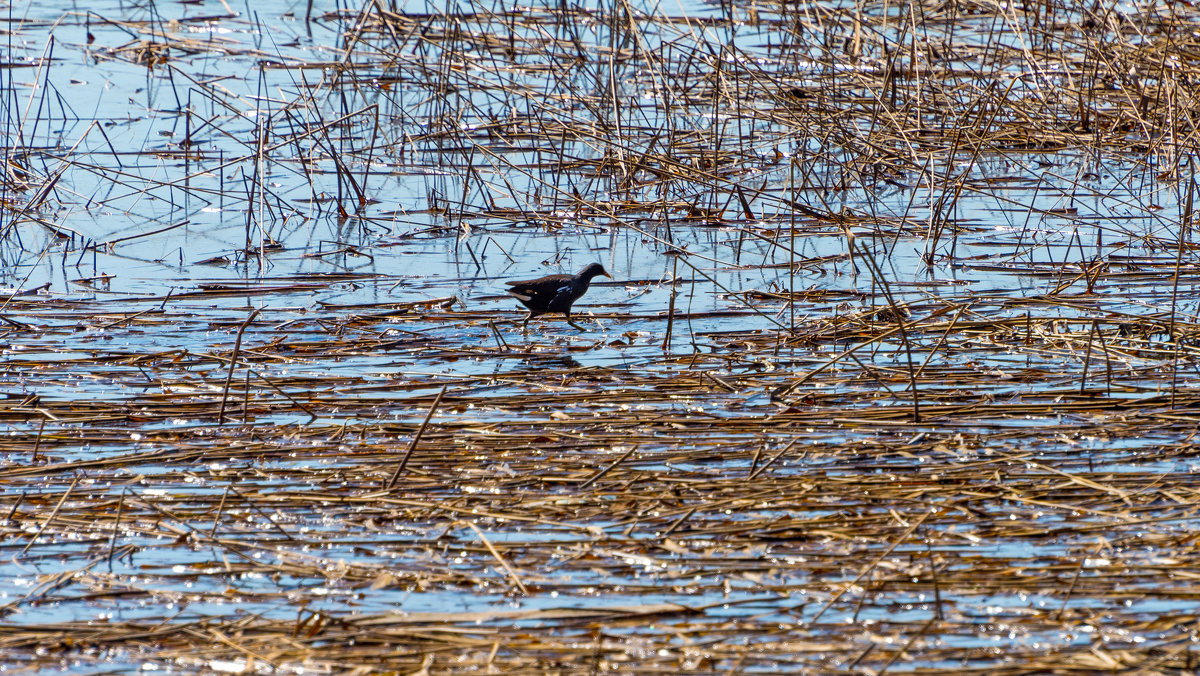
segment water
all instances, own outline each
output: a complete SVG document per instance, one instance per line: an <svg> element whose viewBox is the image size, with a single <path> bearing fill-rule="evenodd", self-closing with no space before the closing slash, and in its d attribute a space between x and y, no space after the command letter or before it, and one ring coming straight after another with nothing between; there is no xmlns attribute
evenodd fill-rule
<svg viewBox="0 0 1200 676"><path fill-rule="evenodd" d="M938 612L947 626L916 665L995 664L982 649L1066 650L1090 641L1051 617L1072 585L1069 622L1096 608L1121 632L1169 644L1172 628L1140 629L1146 617L1195 610L1186 594L1156 590L1157 568L1128 562L1139 544L1166 561L1191 526L1191 413L1170 409L1172 392L1188 402L1198 387L1191 345L1163 343L1172 320L1188 331L1200 307L1191 243L1179 244L1185 196L1170 148L1117 150L1068 135L1048 147L1023 146L1024 121L997 122L987 152L946 145L944 102L928 92L886 108L870 79L880 60L829 62L820 41L799 50L787 16L739 7L734 25L717 5L630 6L643 30L615 32L603 5L566 21L537 5L497 23L477 6L397 6L408 23L358 26L354 9L268 1L240 7L208 3L10 5L3 80L4 164L0 251L4 432L12 447L0 451L9 558L0 568L0 604L15 629L74 622L294 621L299 608L333 617L677 603L705 611L660 619L646 656L688 633L740 621L756 642L790 622L789 636L836 643L829 659L847 665L871 643L901 645ZM503 281L578 269L595 260L613 274L576 305L585 332L543 318L524 336ZM964 101L992 85L1034 109L1072 78L1014 60L988 76L956 75ZM420 456L394 502L380 490L442 385L451 386L428 439L451 463ZM960 67L993 42L985 16L927 25L928 43L958 46L941 58ZM81 649L60 670L196 668L187 659ZM835 596L930 507L940 514L834 602ZM1108 541L1121 601L1096 570L1071 567ZM909 423L911 369L922 369L923 423ZM497 618L492 626L574 630L553 620ZM636 444L637 452L590 491L580 486ZM896 326L892 303L910 306L908 334L881 335ZM932 601L931 556L941 559L943 606ZM886 640L846 634L844 626L891 632ZM865 131L905 126L903 144ZM441 10L469 13L455 22L416 16ZM241 363L230 378L228 360L241 331ZM762 665L795 665L766 647ZM1027 627L1019 620L1034 601L1043 614ZM501 544L515 576L483 544ZM200 661L206 668L240 670L246 663ZM791 443L760 479L746 478ZM1156 140L1130 128L1130 147ZM1104 342L1084 347L1094 320Z"/></svg>

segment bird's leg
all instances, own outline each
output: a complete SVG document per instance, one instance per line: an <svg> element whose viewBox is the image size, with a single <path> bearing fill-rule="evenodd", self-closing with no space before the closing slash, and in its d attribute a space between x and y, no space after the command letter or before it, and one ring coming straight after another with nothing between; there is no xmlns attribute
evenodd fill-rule
<svg viewBox="0 0 1200 676"><path fill-rule="evenodd" d="M569 324L575 328L580 331L586 331L583 327L575 323L571 318L570 312L569 311L565 313L567 322Z"/></svg>
<svg viewBox="0 0 1200 676"><path fill-rule="evenodd" d="M523 321L522 326L522 334L527 333L527 326L530 320L533 316L532 311L529 311Z"/></svg>

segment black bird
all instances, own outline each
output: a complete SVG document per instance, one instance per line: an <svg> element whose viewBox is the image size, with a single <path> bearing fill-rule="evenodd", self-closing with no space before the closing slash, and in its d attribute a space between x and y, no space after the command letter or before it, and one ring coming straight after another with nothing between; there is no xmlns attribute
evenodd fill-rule
<svg viewBox="0 0 1200 676"><path fill-rule="evenodd" d="M610 276L600 263L592 263L575 275L561 274L551 275L531 280L507 282L510 288L506 291L529 309L522 325L524 331L530 319L542 314L563 312L569 324L579 330L584 329L571 320L571 306L585 294L592 279L597 276Z"/></svg>

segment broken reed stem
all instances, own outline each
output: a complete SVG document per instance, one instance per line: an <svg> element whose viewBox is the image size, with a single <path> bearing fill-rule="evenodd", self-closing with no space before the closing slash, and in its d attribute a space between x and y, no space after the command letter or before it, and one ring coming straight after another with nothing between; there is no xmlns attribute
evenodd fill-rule
<svg viewBox="0 0 1200 676"><path fill-rule="evenodd" d="M1172 276L1171 307L1168 331L1168 337L1174 345L1172 360L1172 373L1170 389L1170 409L1175 411L1178 380L1180 340L1175 331L1176 317L1178 310L1178 293L1183 252L1185 247L1185 234L1191 223L1193 206L1194 178L1189 184L1184 210L1180 220L1177 241L1176 259Z"/></svg>
<svg viewBox="0 0 1200 676"><path fill-rule="evenodd" d="M248 377L252 374L289 401L310 416L309 421L305 424L310 424L320 417L307 406L293 397L281 388L276 385L264 375L251 368L247 368L247 384L246 388L248 394L249 388ZM248 398L247 401L247 410L248 408Z"/></svg>
<svg viewBox="0 0 1200 676"><path fill-rule="evenodd" d="M516 571L492 544L480 528L471 522L466 520L458 520L454 523L465 525L475 532L481 541L492 555L508 573L514 583L523 595L528 596L529 592L521 578Z"/></svg>
<svg viewBox="0 0 1200 676"><path fill-rule="evenodd" d="M817 375L859 350L886 339L902 331L902 326L897 326L854 346L848 348L792 383L778 389L771 394L776 397L786 396ZM909 322L910 326L919 325L949 312L959 306L946 306L933 311L919 321Z"/></svg>
<svg viewBox="0 0 1200 676"><path fill-rule="evenodd" d="M659 537L665 538L671 535L697 511L698 507L692 507L669 526Z"/></svg>
<svg viewBox="0 0 1200 676"><path fill-rule="evenodd" d="M32 453L31 462L36 464L38 462L39 452L42 442L44 430L47 418L42 415L40 422L39 428Z"/></svg>
<svg viewBox="0 0 1200 676"><path fill-rule="evenodd" d="M1055 617L1057 621L1061 622L1070 599L1074 592L1083 569L1090 555L1085 555L1079 561L1074 573L1072 580L1064 596L1063 601ZM1103 548L1104 544L1101 540L1096 546L1090 556L1093 557L1098 555Z"/></svg>
<svg viewBox="0 0 1200 676"><path fill-rule="evenodd" d="M109 549L107 559L109 572L112 572L112 562L115 548L115 544L119 533L122 514L125 502L125 498L128 492L128 487L122 489L121 496L115 518L113 528L113 532L109 544Z"/></svg>
<svg viewBox="0 0 1200 676"><path fill-rule="evenodd" d="M1083 396L1085 395L1093 343L1098 327L1098 320L1093 319L1087 340L1081 378L1079 395Z"/></svg>
<svg viewBox="0 0 1200 676"><path fill-rule="evenodd" d="M262 308L255 308L240 326L236 335L235 343L230 360L229 368L224 385L220 409L219 410L217 424L223 424L228 400L230 387L234 372L237 365L244 333L253 320L262 312Z"/></svg>
<svg viewBox="0 0 1200 676"><path fill-rule="evenodd" d="M917 379L912 357L912 350L905 324L905 312L896 302L891 292L889 285L871 252L865 245L861 245L861 249L868 262L874 279L880 286L891 309L892 315L897 324L905 352L911 387L912 396L913 422L920 422L920 397L917 386Z"/></svg>
<svg viewBox="0 0 1200 676"><path fill-rule="evenodd" d="M637 450L636 445L623 453L619 458L584 482L579 487L580 490L585 489L593 483L611 471L619 465L633 453Z"/></svg>
<svg viewBox="0 0 1200 676"><path fill-rule="evenodd" d="M14 517L20 505L22 504L26 497L26 494L23 490L14 501L12 506L6 516L4 520L10 522Z"/></svg>
<svg viewBox="0 0 1200 676"><path fill-rule="evenodd" d="M875 673L875 676L880 676L884 673L913 646L916 641L923 636L938 618L934 617L928 620L921 628L921 629L910 638L901 649L895 652L886 664Z"/></svg>
<svg viewBox="0 0 1200 676"><path fill-rule="evenodd" d="M34 536L22 549L16 558L24 556L33 545L40 537L45 530L55 518L61 508L79 481L79 476L76 475L67 489L63 494L52 512L43 524L39 528L37 532Z"/></svg>
<svg viewBox="0 0 1200 676"><path fill-rule="evenodd" d="M280 534L286 539L293 542L296 540L287 531L272 518L255 502L248 499L232 485L228 485L227 489L232 492L245 504L247 505L268 523L272 526L274 530ZM182 523L184 520L173 516ZM188 525L190 530L196 531Z"/></svg>
<svg viewBox="0 0 1200 676"><path fill-rule="evenodd" d="M748 473L748 477L751 477L755 475L758 464L762 454L766 446L765 441L764 444L757 446L753 458L751 467Z"/></svg>
<svg viewBox="0 0 1200 676"><path fill-rule="evenodd" d="M400 463L385 486L387 490L392 489L403 471L421 439L441 401L448 388L448 384L444 384L432 403L422 423L416 432L407 450Z"/></svg>
<svg viewBox="0 0 1200 676"><path fill-rule="evenodd" d="M247 660L247 664L251 664L255 660L260 661L270 667L272 672L278 672L280 665L263 655L235 642L216 628L208 627L208 634L214 638L220 643L227 645L242 654L252 659Z"/></svg>
<svg viewBox="0 0 1200 676"><path fill-rule="evenodd" d="M752 481L774 464L780 458L798 443L800 439L795 439L774 455L764 464L753 471L747 476L746 481Z"/></svg>
<svg viewBox="0 0 1200 676"><path fill-rule="evenodd" d="M216 513L213 518L213 523L209 535L209 539L215 539L215 535L220 521L231 486L228 484L222 494Z"/></svg>
<svg viewBox="0 0 1200 676"><path fill-rule="evenodd" d="M951 333L957 325L963 314L970 308L973 303L968 301L968 303L958 306L958 310L945 330L931 349L926 358L916 372L916 377L921 377L925 369L938 351L945 345L948 338Z"/></svg>
<svg viewBox="0 0 1200 676"><path fill-rule="evenodd" d="M930 535L929 537L928 532L924 538L926 546L927 554L929 561L931 576L933 584L935 601L936 617L939 621L945 619L942 602L937 564L932 548Z"/></svg>
<svg viewBox="0 0 1200 676"><path fill-rule="evenodd" d="M668 303L667 318L667 324L662 343L662 350L669 350L672 338L677 294L677 274L678 254L672 256L671 290Z"/></svg>
<svg viewBox="0 0 1200 676"><path fill-rule="evenodd" d="M903 533L890 544L888 548L861 570L855 578L848 583L844 583L841 587L826 604L808 623L813 624L840 599L842 595L852 587L856 585L872 570L898 546L902 543L931 516L933 512L926 512Z"/></svg>
<svg viewBox="0 0 1200 676"><path fill-rule="evenodd" d="M852 671L856 666L876 649L880 645L873 642L865 648L851 663L847 665L847 671Z"/></svg>
<svg viewBox="0 0 1200 676"><path fill-rule="evenodd" d="M491 332L496 341L498 349L502 351L508 351L510 348L498 329L494 320L489 320L488 325Z"/></svg>

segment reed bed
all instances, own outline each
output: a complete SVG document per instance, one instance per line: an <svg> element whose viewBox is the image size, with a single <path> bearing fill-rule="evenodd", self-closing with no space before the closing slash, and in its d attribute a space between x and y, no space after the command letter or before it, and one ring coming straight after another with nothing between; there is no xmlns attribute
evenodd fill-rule
<svg viewBox="0 0 1200 676"><path fill-rule="evenodd" d="M0 653L11 670L275 673L1191 673L1197 669L1197 432L1200 419L1200 290L1193 227L1197 99L1193 6L1120 4L858 3L426 5L375 2L353 7L134 6L84 12L35 6L13 22L1 107L8 133L0 166L0 534ZM615 273L576 305L587 331L539 318L525 334L500 281L598 260Z"/></svg>

